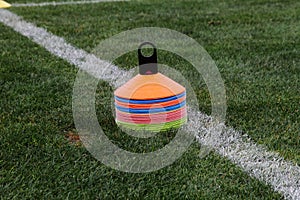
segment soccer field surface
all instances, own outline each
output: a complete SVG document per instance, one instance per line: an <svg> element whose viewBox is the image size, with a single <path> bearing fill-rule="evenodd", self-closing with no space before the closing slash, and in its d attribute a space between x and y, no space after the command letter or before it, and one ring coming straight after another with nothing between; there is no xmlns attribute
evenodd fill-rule
<svg viewBox="0 0 300 200"><path fill-rule="evenodd" d="M225 1L178 1L174 2L146 1L121 1L103 2L99 1L85 2L57 1L56 6L42 1L20 1L11 1L12 7L6 10L0 10L0 81L1 85L0 124L0 194L5 199L33 198L84 199L185 199L299 199L300 191L299 169L300 159L300 89L300 40L300 3L296 1ZM74 82L78 68L83 68L81 63L77 64L76 56L61 55L56 47L69 48L88 56L101 41L121 32L139 27L162 27L172 29L185 34L194 39L205 48L215 62L224 81L228 106L226 120L227 134L247 134L245 141L233 143L238 147L230 147L236 150L243 150L244 156L233 156L217 147L207 155L200 158L199 154L201 145L196 140L182 157L169 166L154 172L134 174L117 171L106 166L94 158L79 141L72 114L72 94ZM138 139L125 135L115 124L111 108L111 103L114 88L107 82L99 80L96 99L97 117L106 135L120 147L133 152L148 152L161 148L174 137L174 133L168 132L148 140ZM187 61L171 53L159 50L159 61L177 70L188 79L197 96L200 110L207 115L211 114L211 105L209 92L200 75L196 73ZM136 52L131 52L115 60L116 70L129 70L137 65ZM51 43L46 41L48 36L53 39ZM256 156L266 159L257 161ZM249 143L249 151L245 150Z"/></svg>

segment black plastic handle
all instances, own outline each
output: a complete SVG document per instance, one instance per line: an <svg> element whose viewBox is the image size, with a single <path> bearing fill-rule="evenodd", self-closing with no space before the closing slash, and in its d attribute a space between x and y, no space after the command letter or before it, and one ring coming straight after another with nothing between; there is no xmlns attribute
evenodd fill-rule
<svg viewBox="0 0 300 200"><path fill-rule="evenodd" d="M139 70L139 73L142 75L152 75L158 73L157 58L157 52L156 48L153 43L147 42L145 42L141 44L138 49ZM150 56L144 56L141 51L141 50L144 45L151 45L153 48L153 54Z"/></svg>

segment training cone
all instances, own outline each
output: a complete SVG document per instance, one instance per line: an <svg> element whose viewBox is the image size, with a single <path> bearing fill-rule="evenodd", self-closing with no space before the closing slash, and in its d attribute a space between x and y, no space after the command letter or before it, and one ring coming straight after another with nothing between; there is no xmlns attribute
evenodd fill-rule
<svg viewBox="0 0 300 200"><path fill-rule="evenodd" d="M4 1L0 0L0 8L7 8L12 6L8 3Z"/></svg>
<svg viewBox="0 0 300 200"><path fill-rule="evenodd" d="M119 126L133 130L143 130L155 132L168 130L174 128L178 128L187 121L186 100L186 91L184 87L162 74L158 72L157 59L157 52L155 46L149 42L145 42L140 45L138 49L139 67L139 74L134 77L122 86L116 89L114 93L116 113L116 121ZM142 55L141 48L145 45L151 45L153 48L153 54L148 57Z"/></svg>

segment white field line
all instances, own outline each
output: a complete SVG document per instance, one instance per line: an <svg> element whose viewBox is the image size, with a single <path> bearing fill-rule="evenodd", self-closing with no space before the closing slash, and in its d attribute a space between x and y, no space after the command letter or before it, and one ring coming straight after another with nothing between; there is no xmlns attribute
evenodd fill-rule
<svg viewBox="0 0 300 200"><path fill-rule="evenodd" d="M33 7L50 6L68 5L86 4L91 4L105 2L113 2L130 1L128 0L84 0L82 1L73 1L55 2L56 1L50 2L32 3L15 3L11 4L13 8L14 7Z"/></svg>
<svg viewBox="0 0 300 200"><path fill-rule="evenodd" d="M209 116L199 112L189 111L189 119L191 123L187 130L195 135L198 141L203 145L211 147L221 155L226 157L234 163L241 167L245 171L252 176L272 186L274 190L280 192L287 199L300 200L300 167L285 160L277 154L269 151L261 145L257 145L246 135L244 135L237 131L222 124L214 124ZM69 44L63 39L48 32L44 28L39 28L34 25L23 20L18 16L7 10L0 9L0 22L1 22L45 48L53 54L65 60L81 69L86 71L94 75L100 71L96 76L101 79L107 81L114 86L122 84L116 81L121 79L126 80L132 72L128 71L122 70L106 61L101 60L95 56L73 46ZM100 65L101 70L98 69Z"/></svg>

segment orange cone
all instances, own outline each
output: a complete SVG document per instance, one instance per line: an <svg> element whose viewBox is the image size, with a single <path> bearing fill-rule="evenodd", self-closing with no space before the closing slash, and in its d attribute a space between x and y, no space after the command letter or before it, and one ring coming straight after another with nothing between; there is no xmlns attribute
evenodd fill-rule
<svg viewBox="0 0 300 200"><path fill-rule="evenodd" d="M0 0L0 8L7 8L12 6L8 3L4 1Z"/></svg>
<svg viewBox="0 0 300 200"><path fill-rule="evenodd" d="M146 130L156 132L173 128L177 128L186 122L187 118L186 105L186 91L184 87L162 74L158 72L157 61L157 52L155 47L152 43L146 42L141 44L138 50L139 66L139 74L120 87L114 92L116 112L116 121L118 125L135 130ZM153 46L153 55L147 57L141 54L141 48L146 44Z"/></svg>

